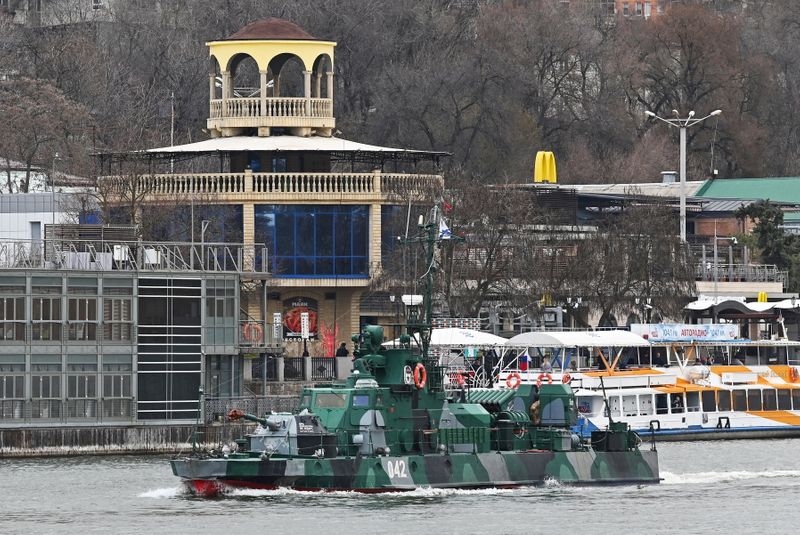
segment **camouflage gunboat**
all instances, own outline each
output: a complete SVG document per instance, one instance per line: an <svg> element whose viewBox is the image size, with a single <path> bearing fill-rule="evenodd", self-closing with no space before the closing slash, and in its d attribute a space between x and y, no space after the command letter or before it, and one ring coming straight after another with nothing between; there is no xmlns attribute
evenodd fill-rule
<svg viewBox="0 0 800 535"><path fill-rule="evenodd" d="M352 490L366 492L405 491L420 487L453 488L512 487L542 484L548 479L577 484L657 483L659 479L657 451L638 449L639 437L623 423L609 422L609 429L595 431L586 443L571 431L577 416L574 394L568 384L519 385L506 389L463 389L448 392L444 387L442 367L427 357L430 332L430 299L426 300L423 317L409 323L409 333L419 333L421 351L412 351L410 335L401 336L401 349L383 349L383 328L369 325L355 340L353 370L345 384L304 389L298 413L272 413L261 418L234 410L228 416L233 419L245 418L258 424L255 431L238 440L235 452L197 453L171 461L173 473L183 479L192 491L211 496L226 487L273 488L284 487L306 490ZM438 224L424 225L430 263Z"/></svg>

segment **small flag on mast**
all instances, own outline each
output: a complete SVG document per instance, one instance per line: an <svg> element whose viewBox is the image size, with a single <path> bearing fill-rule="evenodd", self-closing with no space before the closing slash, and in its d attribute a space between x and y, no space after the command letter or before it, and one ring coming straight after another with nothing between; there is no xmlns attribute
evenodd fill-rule
<svg viewBox="0 0 800 535"><path fill-rule="evenodd" d="M439 239L452 239L452 233L445 221L444 218L441 218L439 224Z"/></svg>

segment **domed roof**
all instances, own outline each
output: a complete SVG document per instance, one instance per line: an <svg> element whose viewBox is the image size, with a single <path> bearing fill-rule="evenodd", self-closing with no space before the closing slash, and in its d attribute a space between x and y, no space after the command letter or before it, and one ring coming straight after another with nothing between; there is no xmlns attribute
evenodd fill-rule
<svg viewBox="0 0 800 535"><path fill-rule="evenodd" d="M252 22L227 38L225 40L317 40L296 24L283 19L273 17Z"/></svg>

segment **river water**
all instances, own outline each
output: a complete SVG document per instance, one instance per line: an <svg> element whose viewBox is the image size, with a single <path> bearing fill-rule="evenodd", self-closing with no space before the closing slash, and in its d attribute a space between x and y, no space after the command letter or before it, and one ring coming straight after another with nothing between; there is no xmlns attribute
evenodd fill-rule
<svg viewBox="0 0 800 535"><path fill-rule="evenodd" d="M800 439L670 443L658 444L663 481L660 485L609 487L568 487L555 484L539 488L508 490L456 491L421 490L405 494L305 493L289 491L236 491L220 499L203 499L187 495L172 475L166 457L136 456L32 459L0 459L0 534L74 533L206 534L299 534L419 533L438 534L603 533L797 533L795 514L800 498Z"/></svg>

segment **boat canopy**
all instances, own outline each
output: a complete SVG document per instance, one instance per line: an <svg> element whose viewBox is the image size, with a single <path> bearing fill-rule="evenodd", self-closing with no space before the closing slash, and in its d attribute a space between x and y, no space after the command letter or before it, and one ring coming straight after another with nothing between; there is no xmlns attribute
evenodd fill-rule
<svg viewBox="0 0 800 535"><path fill-rule="evenodd" d="M506 345L507 339L493 334L470 329L458 328L437 328L432 330L430 346L469 346L492 347ZM399 338L387 343L390 345L400 345ZM419 335L414 335L417 340Z"/></svg>
<svg viewBox="0 0 800 535"><path fill-rule="evenodd" d="M780 301L770 302L746 302L740 299L728 298L724 300L706 299L700 299L687 304L683 309L694 311L704 311L716 306L718 309L726 307L741 308L754 312L766 312L772 310L792 310L800 308L800 300L794 299L785 299Z"/></svg>
<svg viewBox="0 0 800 535"><path fill-rule="evenodd" d="M593 348L598 347L602 348L609 347L646 347L650 345L648 340L637 334L621 330L603 330L599 331L537 331L523 333L513 337L506 342L506 347L578 347Z"/></svg>

